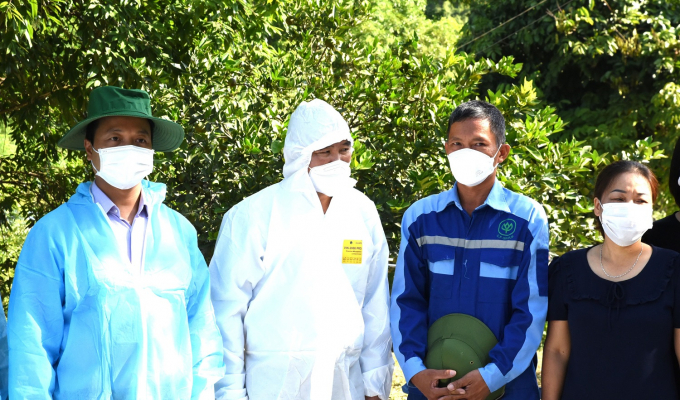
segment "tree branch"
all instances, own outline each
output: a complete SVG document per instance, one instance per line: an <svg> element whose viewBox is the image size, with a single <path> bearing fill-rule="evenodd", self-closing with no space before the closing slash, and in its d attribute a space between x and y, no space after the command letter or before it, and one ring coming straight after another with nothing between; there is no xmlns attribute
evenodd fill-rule
<svg viewBox="0 0 680 400"><path fill-rule="evenodd" d="M0 181L0 185L8 185L21 186L25 187L27 186L26 183L22 182L14 181Z"/></svg>
<svg viewBox="0 0 680 400"><path fill-rule="evenodd" d="M50 91L33 98L27 102L23 103L7 109L0 110L0 114L6 114L15 111L32 104L39 100L41 100L47 97L56 92L73 88L80 86L80 83L75 85L67 85L60 88L54 89Z"/></svg>

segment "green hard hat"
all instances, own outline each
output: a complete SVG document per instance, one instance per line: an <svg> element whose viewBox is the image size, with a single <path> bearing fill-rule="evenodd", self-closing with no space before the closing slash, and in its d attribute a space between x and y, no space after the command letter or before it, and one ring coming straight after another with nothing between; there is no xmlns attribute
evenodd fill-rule
<svg viewBox="0 0 680 400"><path fill-rule="evenodd" d="M428 349L425 362L426 368L443 370L448 369L456 371L456 378L440 381L440 387L446 386L451 382L461 378L472 371L483 367L490 363L489 352L499 342L492 331L480 320L470 315L454 313L442 317L433 323L428 332ZM487 396L487 400L494 400L500 398L505 392L504 386Z"/></svg>
<svg viewBox="0 0 680 400"><path fill-rule="evenodd" d="M88 106L88 117L77 124L63 137L59 140L58 145L63 148L74 150L85 150L84 143L86 128L88 124L100 118L114 116L137 117L152 120L154 124L152 147L155 151L168 152L178 149L184 138L184 130L181 125L165 119L154 117L151 112L149 95L146 91L134 89L126 89L110 86L95 88L90 94Z"/></svg>

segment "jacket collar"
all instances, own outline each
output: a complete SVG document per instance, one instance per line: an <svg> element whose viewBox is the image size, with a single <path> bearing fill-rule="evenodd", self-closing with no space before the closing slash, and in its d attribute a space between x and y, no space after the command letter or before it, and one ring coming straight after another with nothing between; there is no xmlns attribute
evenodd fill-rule
<svg viewBox="0 0 680 400"><path fill-rule="evenodd" d="M506 200L503 187L499 180L496 178L493 186L485 201L477 209L488 206L496 210L510 213L510 209ZM449 204L454 203L461 211L465 211L462 207L458 193L458 185L456 181L453 187L447 193L447 203Z"/></svg>
<svg viewBox="0 0 680 400"><path fill-rule="evenodd" d="M93 200L101 206L104 212L108 214L112 212L120 217L120 211L117 205L100 189L94 180L90 186L90 190L93 197ZM145 196L143 189L140 195L138 208L135 214L135 218L142 214L146 212L147 213L143 215L148 215L147 206L145 202Z"/></svg>
<svg viewBox="0 0 680 400"><path fill-rule="evenodd" d="M142 180L142 194L147 211L147 214L151 214L152 210L161 205L165 199L167 189L165 184ZM89 181L80 184L77 189L75 194L69 199L69 203L85 205L95 204L91 189L93 182Z"/></svg>

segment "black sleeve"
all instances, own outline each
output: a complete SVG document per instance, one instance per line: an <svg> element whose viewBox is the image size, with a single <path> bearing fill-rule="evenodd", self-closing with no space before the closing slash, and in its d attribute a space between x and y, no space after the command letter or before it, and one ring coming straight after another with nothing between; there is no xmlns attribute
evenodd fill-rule
<svg viewBox="0 0 680 400"><path fill-rule="evenodd" d="M674 328L680 329L680 255L675 255L673 265L674 270L672 282L674 286L674 297L673 316Z"/></svg>
<svg viewBox="0 0 680 400"><path fill-rule="evenodd" d="M553 259L549 267L548 309L547 318L548 321L557 320L567 320L568 312L568 308L566 300L566 283L563 272L560 265L560 258L558 257Z"/></svg>

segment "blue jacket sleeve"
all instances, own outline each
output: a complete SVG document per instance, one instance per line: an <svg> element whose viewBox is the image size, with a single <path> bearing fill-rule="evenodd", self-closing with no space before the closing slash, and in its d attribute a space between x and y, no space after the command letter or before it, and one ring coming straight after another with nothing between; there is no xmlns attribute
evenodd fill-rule
<svg viewBox="0 0 680 400"><path fill-rule="evenodd" d="M39 221L31 230L24 244L16 269L9 304L8 323L9 371L9 397L15 399L52 399L56 381L55 365L59 359L64 328L64 315L62 307L64 300L64 281L58 260L68 258L67 254L59 254L52 242L49 234Z"/></svg>
<svg viewBox="0 0 680 400"><path fill-rule="evenodd" d="M422 259L421 250L410 229L415 219L411 207L405 214L402 220L401 233L401 243L392 288L390 318L394 353L403 371L407 382L416 374L425 369L424 361L427 348L427 318L428 304L427 291L428 271Z"/></svg>
<svg viewBox="0 0 680 400"><path fill-rule="evenodd" d="M549 255L548 225L546 216L541 206L537 205L529 220L530 246L525 248L518 273L517 282L512 293L511 304L513 312L509 322L504 329L503 339L489 352L492 362L479 370L489 389L493 392L514 379L526 370L534 356L541 342L546 317L548 301L547 294L548 259Z"/></svg>
<svg viewBox="0 0 680 400"><path fill-rule="evenodd" d="M187 313L189 326L193 365L193 376L192 399L214 399L214 384L224 375L224 368L221 336L217 327L210 296L210 279L207 265L197 246L196 233L192 230L191 250L192 270L193 275L192 282L193 294L189 297L187 305Z"/></svg>

